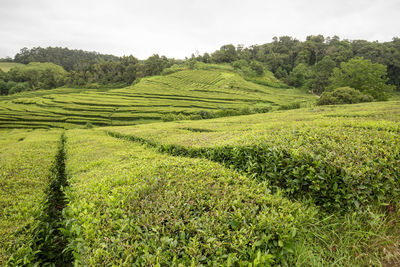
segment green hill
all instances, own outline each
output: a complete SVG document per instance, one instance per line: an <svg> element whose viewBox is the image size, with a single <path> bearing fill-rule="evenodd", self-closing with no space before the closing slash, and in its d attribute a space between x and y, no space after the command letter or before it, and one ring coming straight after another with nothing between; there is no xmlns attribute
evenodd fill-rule
<svg viewBox="0 0 400 267"><path fill-rule="evenodd" d="M0 70L1 70L5 72L7 72L12 68L23 65L24 64L12 62L0 62Z"/></svg>
<svg viewBox="0 0 400 267"><path fill-rule="evenodd" d="M144 78L134 85L125 88L108 90L60 88L53 90L43 90L0 97L0 128L48 128L52 127L65 128L81 127L88 123L101 126L120 125L131 125L165 120L184 119L196 119L207 117L243 114L251 110L260 111L279 108L288 104L297 104L306 105L315 101L315 97L297 89L274 88L248 81L228 67L213 65L205 65L201 70L183 70L167 75Z"/></svg>

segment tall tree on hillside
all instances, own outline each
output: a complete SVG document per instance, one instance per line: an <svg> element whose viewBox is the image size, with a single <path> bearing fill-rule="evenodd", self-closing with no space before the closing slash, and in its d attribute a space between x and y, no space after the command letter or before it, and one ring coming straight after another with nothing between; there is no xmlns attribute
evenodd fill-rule
<svg viewBox="0 0 400 267"><path fill-rule="evenodd" d="M229 44L223 46L212 54L212 59L217 63L230 63L235 61L236 59L237 61L237 54L235 46L231 44Z"/></svg>
<svg viewBox="0 0 400 267"><path fill-rule="evenodd" d="M386 98L385 91L392 89L393 88L385 83L388 81L387 74L387 67L381 64L377 63L372 63L371 60L368 60L361 57L351 59L347 62L340 63L340 68L334 68L332 76L330 80L331 84L330 88L335 88L347 86L354 88L362 92L369 94L378 100L385 100Z"/></svg>
<svg viewBox="0 0 400 267"><path fill-rule="evenodd" d="M311 78L306 81L306 87L313 93L317 94L321 94L327 88L330 83L329 79L331 75L333 70L336 66L336 64L329 56L325 56L325 57L312 67L312 73Z"/></svg>

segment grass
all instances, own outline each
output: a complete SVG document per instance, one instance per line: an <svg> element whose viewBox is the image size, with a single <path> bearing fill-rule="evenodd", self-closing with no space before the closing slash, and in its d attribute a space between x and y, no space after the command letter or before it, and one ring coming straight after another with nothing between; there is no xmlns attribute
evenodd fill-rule
<svg viewBox="0 0 400 267"><path fill-rule="evenodd" d="M0 97L0 128L18 127L23 128L45 128L62 127L67 129L72 128L82 128L88 123L98 126L133 125L165 120L188 119L197 119L222 116L229 116L254 112L265 112L291 103L297 105L309 105L314 102L315 97L295 89L284 89L270 87L247 81L227 67L208 65L204 65L205 69L193 70L183 70L167 75L150 77L141 79L137 84L121 89L81 89L61 88L53 90L43 90Z"/></svg>
<svg viewBox="0 0 400 267"><path fill-rule="evenodd" d="M23 64L11 62L0 62L0 69L5 72L7 72L12 68L19 66L22 66Z"/></svg>

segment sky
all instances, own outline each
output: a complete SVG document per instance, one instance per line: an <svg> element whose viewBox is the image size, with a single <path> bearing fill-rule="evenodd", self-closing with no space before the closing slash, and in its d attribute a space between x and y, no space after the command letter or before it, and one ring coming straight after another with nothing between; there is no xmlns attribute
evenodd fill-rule
<svg viewBox="0 0 400 267"><path fill-rule="evenodd" d="M131 54L140 59L144 59L156 53L167 57L182 58L189 57L193 53L213 52L225 44L242 44L246 46L271 42L273 37L288 35L304 41L307 36L321 34L328 36L338 35L342 39L363 39L371 41L389 41L400 36L400 0L240 0L171 0L167 1L157 0L94 0L0 0L0 58L8 56L13 57L22 48L57 46L93 51L120 56Z"/></svg>

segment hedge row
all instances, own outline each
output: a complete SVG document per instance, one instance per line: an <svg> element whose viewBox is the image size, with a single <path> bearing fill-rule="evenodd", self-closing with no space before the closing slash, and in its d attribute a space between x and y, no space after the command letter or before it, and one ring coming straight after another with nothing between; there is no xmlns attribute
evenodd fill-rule
<svg viewBox="0 0 400 267"><path fill-rule="evenodd" d="M163 155L134 143L116 139L95 131L74 130L68 132L67 159L67 169L70 179L70 184L66 193L70 204L65 211L67 218L67 228L63 231L69 238L69 248L73 253L76 265L153 266L197 266L201 265L214 266L267 266L271 264L290 264L294 257L294 247L304 241L299 233L316 217L316 209L306 208L301 203L292 202L278 195L269 194L266 183L258 183L220 165L204 159L192 159Z"/></svg>
<svg viewBox="0 0 400 267"><path fill-rule="evenodd" d="M328 211L333 210L342 210L357 209L361 206L376 205L396 205L400 197L400 163L400 156L399 149L393 151L391 161L383 157L368 161L362 168L362 177L360 173L360 168L345 168L325 158L321 154L311 153L294 153L290 150L282 147L272 147L262 143L245 146L222 146L193 148L175 144L159 144L142 138L115 132L107 132L112 136L140 142L155 147L161 152L176 156L201 157L222 163L226 166L235 168L260 181L268 181L274 190L281 189L289 196L298 199L308 198Z"/></svg>
<svg viewBox="0 0 400 267"><path fill-rule="evenodd" d="M32 132L21 130L8 131L4 130L0 132L1 137L0 162L0 182L1 186L0 193L0 205L1 209L0 224L0 265L4 266L6 264L14 266L31 265L40 263L38 256L43 249L43 241L49 232L45 230L47 222L43 222L47 214L48 192L50 184L53 179L54 161L57 151L57 146L60 134L58 130L50 131L36 130ZM13 140L18 136L18 140Z"/></svg>

